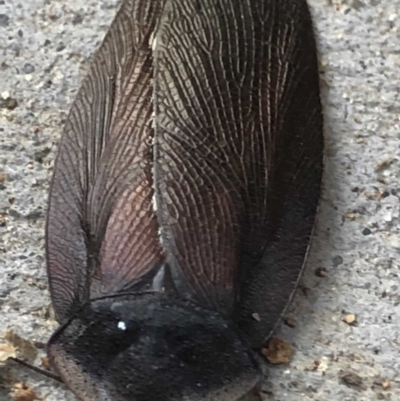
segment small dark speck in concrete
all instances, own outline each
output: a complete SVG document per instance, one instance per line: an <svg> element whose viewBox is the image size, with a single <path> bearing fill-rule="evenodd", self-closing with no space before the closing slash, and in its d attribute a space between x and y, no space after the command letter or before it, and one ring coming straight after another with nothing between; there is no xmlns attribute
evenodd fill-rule
<svg viewBox="0 0 400 401"><path fill-rule="evenodd" d="M341 265L342 263L343 265L343 258L339 255L336 256L332 259L333 267L337 267Z"/></svg>
<svg viewBox="0 0 400 401"><path fill-rule="evenodd" d="M18 103L16 99L10 97L6 99L0 99L0 109L4 109L13 110L18 106Z"/></svg>
<svg viewBox="0 0 400 401"><path fill-rule="evenodd" d="M30 74L34 72L35 71L35 67L31 64L30 63L26 63L23 67L23 72L26 74Z"/></svg>
<svg viewBox="0 0 400 401"><path fill-rule="evenodd" d="M6 15L4 14L0 14L0 26L1 26L5 27L9 25L9 20L10 18Z"/></svg>
<svg viewBox="0 0 400 401"><path fill-rule="evenodd" d="M371 234L373 232L368 228L364 228L362 232L362 234L366 236Z"/></svg>
<svg viewBox="0 0 400 401"><path fill-rule="evenodd" d="M351 4L352 8L358 11L363 7L364 7L364 4L359 0L353 0Z"/></svg>
<svg viewBox="0 0 400 401"><path fill-rule="evenodd" d="M27 214L25 217L28 220L36 220L44 217L44 214L42 210L36 210Z"/></svg>
<svg viewBox="0 0 400 401"><path fill-rule="evenodd" d="M49 155L51 149L47 147L34 153L34 159L36 162L43 163L43 162L47 155Z"/></svg>
<svg viewBox="0 0 400 401"><path fill-rule="evenodd" d="M346 372L342 374L340 379L342 383L348 386L354 387L362 389L363 387L363 378L357 374L353 372Z"/></svg>
<svg viewBox="0 0 400 401"><path fill-rule="evenodd" d="M82 23L83 21L83 16L80 14L75 14L75 15L72 21L73 25L77 25Z"/></svg>
<svg viewBox="0 0 400 401"><path fill-rule="evenodd" d="M392 317L393 316L389 315L385 317L384 316L383 321L385 323L392 323Z"/></svg>
<svg viewBox="0 0 400 401"><path fill-rule="evenodd" d="M56 51L58 52L63 50L67 47L63 44L65 43L61 43L57 46Z"/></svg>

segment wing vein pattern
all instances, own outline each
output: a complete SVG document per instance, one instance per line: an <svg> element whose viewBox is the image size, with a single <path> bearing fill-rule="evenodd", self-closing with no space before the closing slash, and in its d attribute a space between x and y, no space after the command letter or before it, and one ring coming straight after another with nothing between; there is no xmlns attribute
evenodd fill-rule
<svg viewBox="0 0 400 401"><path fill-rule="evenodd" d="M270 333L295 289L307 253L318 203L322 170L323 137L316 50L311 20L306 0L125 0L90 68L71 110L61 142L52 185L47 227L47 256L51 290L57 315L61 321L88 299L129 289L156 273L161 265L167 265L176 289L181 295L234 318L251 345L257 346ZM260 322L253 319L254 312L260 316Z"/></svg>

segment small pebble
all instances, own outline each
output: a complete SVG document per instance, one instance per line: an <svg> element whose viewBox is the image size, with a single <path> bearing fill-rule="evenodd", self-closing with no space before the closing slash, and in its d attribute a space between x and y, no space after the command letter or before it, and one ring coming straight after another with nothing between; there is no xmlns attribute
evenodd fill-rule
<svg viewBox="0 0 400 401"><path fill-rule="evenodd" d="M320 267L315 270L315 275L319 277L326 277L328 274L327 269L323 267Z"/></svg>
<svg viewBox="0 0 400 401"><path fill-rule="evenodd" d="M356 322L356 316L353 314L347 314L343 317L342 321L349 325L354 325Z"/></svg>
<svg viewBox="0 0 400 401"><path fill-rule="evenodd" d="M297 322L294 318L290 317L285 317L283 320L286 325L291 328L295 328L297 326Z"/></svg>

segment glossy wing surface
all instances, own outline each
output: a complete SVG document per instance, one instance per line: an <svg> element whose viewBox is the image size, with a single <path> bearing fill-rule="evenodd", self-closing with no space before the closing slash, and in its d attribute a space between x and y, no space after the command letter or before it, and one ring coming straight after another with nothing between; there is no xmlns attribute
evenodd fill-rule
<svg viewBox="0 0 400 401"><path fill-rule="evenodd" d="M234 313L245 332L250 325L255 335L264 337L280 316L292 293L302 268L317 208L322 169L322 122L315 41L307 3L302 0L218 0L189 1L175 0L167 3L157 32L154 55L155 65L155 128L154 143L157 214L166 255L179 290L226 314ZM252 325L252 315L261 317L262 324Z"/></svg>
<svg viewBox="0 0 400 401"><path fill-rule="evenodd" d="M151 41L162 6L160 1L134 0L125 0L93 62L74 102L62 138L55 168L51 191L47 227L47 253L48 271L53 302L58 317L62 320L69 315L74 308L89 298L115 292L135 283L155 265L161 258L156 222L152 208L152 132L151 121L153 112L152 101L152 85L153 69L151 49Z"/></svg>

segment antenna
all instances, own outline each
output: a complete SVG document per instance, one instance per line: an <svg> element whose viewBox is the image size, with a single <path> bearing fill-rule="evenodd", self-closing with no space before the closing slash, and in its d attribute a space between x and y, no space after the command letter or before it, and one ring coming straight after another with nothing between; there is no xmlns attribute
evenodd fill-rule
<svg viewBox="0 0 400 401"><path fill-rule="evenodd" d="M21 365L36 372L61 383L64 383L60 377L55 374L52 373L45 370L32 365L24 361L17 358L11 357L8 358L8 359Z"/></svg>

